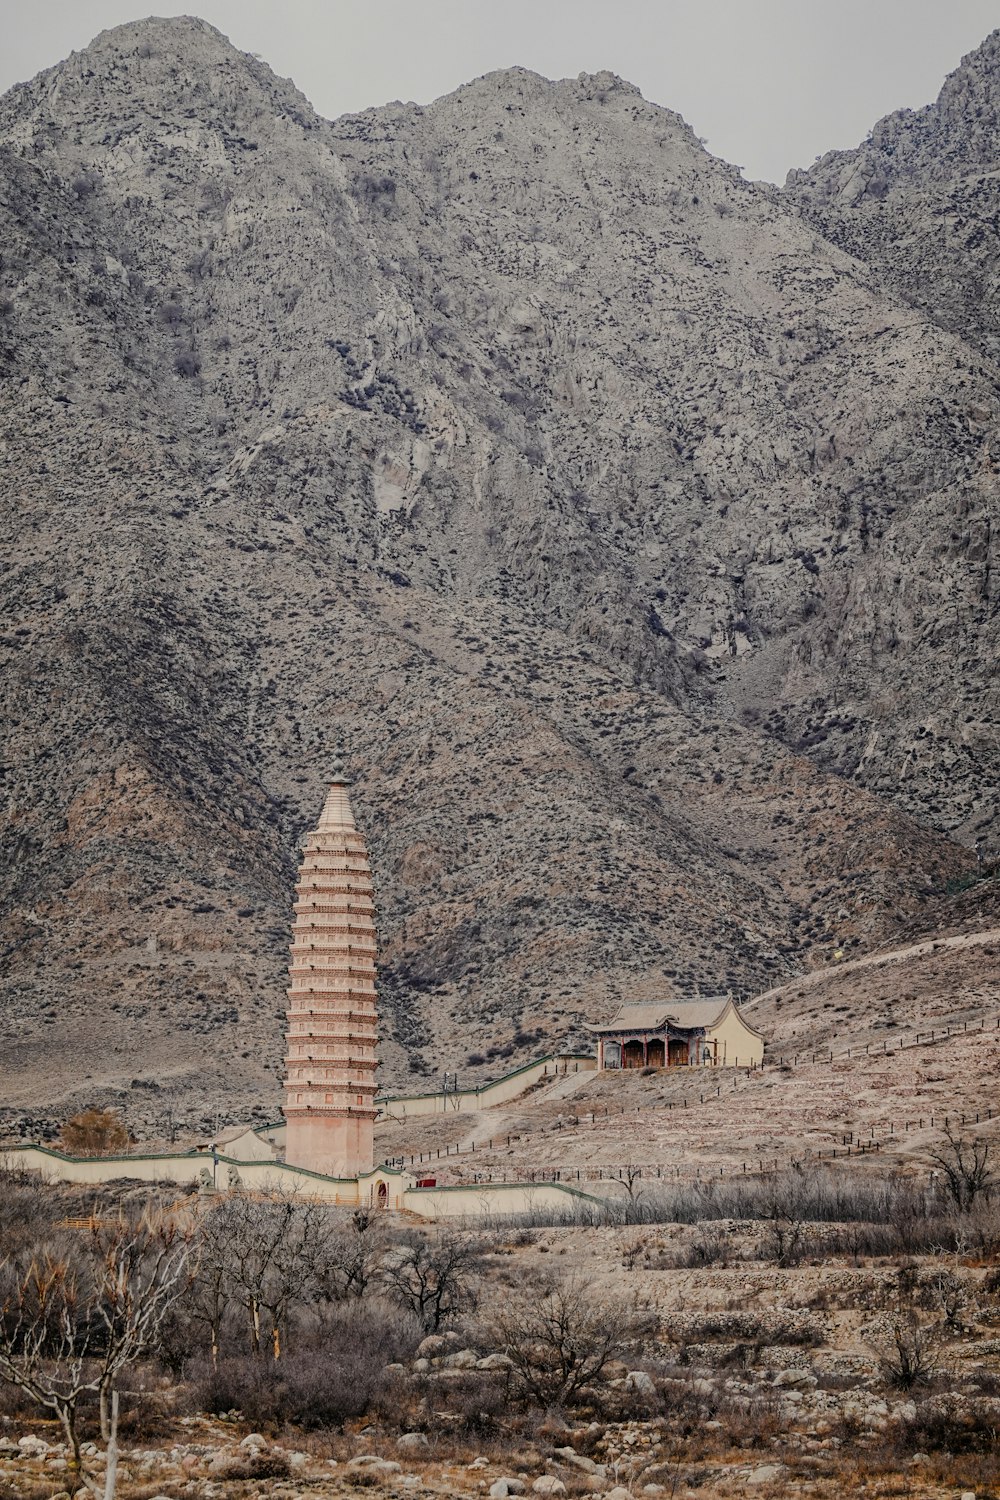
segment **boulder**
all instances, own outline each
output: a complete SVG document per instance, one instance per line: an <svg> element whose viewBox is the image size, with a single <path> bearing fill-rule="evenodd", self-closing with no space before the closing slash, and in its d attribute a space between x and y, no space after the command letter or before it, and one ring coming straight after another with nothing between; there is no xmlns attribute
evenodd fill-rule
<svg viewBox="0 0 1000 1500"><path fill-rule="evenodd" d="M746 1483L753 1485L773 1483L782 1478L786 1471L783 1464L765 1464L757 1467L747 1476Z"/></svg>
<svg viewBox="0 0 1000 1500"><path fill-rule="evenodd" d="M471 1349L461 1349L444 1357L444 1363L447 1368L458 1369L473 1369L477 1367L479 1362L479 1356Z"/></svg>
<svg viewBox="0 0 1000 1500"><path fill-rule="evenodd" d="M525 1491L525 1482L518 1478L506 1476L497 1479L490 1487L489 1492L490 1500L508 1500L509 1496L522 1495Z"/></svg>
<svg viewBox="0 0 1000 1500"><path fill-rule="evenodd" d="M775 1386L801 1391L815 1389L818 1383L816 1376L808 1371L788 1368L778 1372L775 1376L773 1382Z"/></svg>
<svg viewBox="0 0 1000 1500"><path fill-rule="evenodd" d="M533 1482L532 1489L534 1493L545 1496L561 1496L567 1493L565 1484L558 1478L552 1475L542 1475Z"/></svg>
<svg viewBox="0 0 1000 1500"><path fill-rule="evenodd" d="M481 1370L492 1371L509 1369L513 1367L513 1362L508 1356L500 1352L496 1352L479 1359L476 1367Z"/></svg>
<svg viewBox="0 0 1000 1500"><path fill-rule="evenodd" d="M407 1449L417 1449L429 1447L429 1440L426 1434L422 1432L408 1432L401 1435L397 1440L397 1447Z"/></svg>
<svg viewBox="0 0 1000 1500"><path fill-rule="evenodd" d="M643 1396L655 1397L657 1393L655 1384L651 1376L645 1371L638 1370L628 1372L625 1384Z"/></svg>
<svg viewBox="0 0 1000 1500"><path fill-rule="evenodd" d="M240 1448L245 1449L255 1447L263 1449L267 1446L267 1439L261 1434L255 1432L249 1434L242 1439L239 1444Z"/></svg>
<svg viewBox="0 0 1000 1500"><path fill-rule="evenodd" d="M18 1439L17 1445L23 1455L31 1457L42 1457L50 1451L50 1445L44 1440L34 1435L29 1434Z"/></svg>
<svg viewBox="0 0 1000 1500"><path fill-rule="evenodd" d="M556 1456L566 1463L586 1473L594 1474L599 1471L599 1465L588 1456L580 1454L570 1447L563 1447L555 1450Z"/></svg>

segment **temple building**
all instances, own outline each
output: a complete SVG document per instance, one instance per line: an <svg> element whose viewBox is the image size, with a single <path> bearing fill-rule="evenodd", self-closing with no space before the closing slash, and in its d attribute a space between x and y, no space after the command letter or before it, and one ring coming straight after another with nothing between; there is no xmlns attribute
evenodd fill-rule
<svg viewBox="0 0 1000 1500"><path fill-rule="evenodd" d="M373 1130L376 1113L376 941L371 874L365 842L354 821L343 763L338 752L332 781L317 828L305 837L295 903L287 1013L287 1050L284 1113L286 1117L285 1163L337 1178L355 1178L372 1172L374 1164Z"/></svg>
<svg viewBox="0 0 1000 1500"><path fill-rule="evenodd" d="M587 1026L588 1030L597 1037L598 1069L689 1066L758 1067L762 1061L764 1048L763 1036L748 1023L730 995L685 1000L623 1005L606 1024Z"/></svg>

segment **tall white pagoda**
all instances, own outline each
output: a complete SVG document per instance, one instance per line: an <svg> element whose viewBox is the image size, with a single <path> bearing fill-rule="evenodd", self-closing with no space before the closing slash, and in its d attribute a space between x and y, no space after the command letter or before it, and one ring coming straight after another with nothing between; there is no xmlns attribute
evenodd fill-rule
<svg viewBox="0 0 1000 1500"><path fill-rule="evenodd" d="M288 1164L335 1177L353 1178L374 1170L373 1140L377 1026L376 1003L376 939L371 875L365 840L355 825L343 762L338 750L329 791L317 828L305 837L298 882L292 940L287 1015L287 1059L284 1112L287 1123L285 1159Z"/></svg>

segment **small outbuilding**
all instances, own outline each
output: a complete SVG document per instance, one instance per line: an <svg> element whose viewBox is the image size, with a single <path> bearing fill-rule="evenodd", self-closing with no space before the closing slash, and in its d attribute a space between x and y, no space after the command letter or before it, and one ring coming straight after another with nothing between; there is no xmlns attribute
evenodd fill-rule
<svg viewBox="0 0 1000 1500"><path fill-rule="evenodd" d="M731 995L683 1000L623 1005L609 1022L586 1027L597 1039L599 1069L633 1069L684 1066L755 1067L763 1062L764 1037L746 1020Z"/></svg>

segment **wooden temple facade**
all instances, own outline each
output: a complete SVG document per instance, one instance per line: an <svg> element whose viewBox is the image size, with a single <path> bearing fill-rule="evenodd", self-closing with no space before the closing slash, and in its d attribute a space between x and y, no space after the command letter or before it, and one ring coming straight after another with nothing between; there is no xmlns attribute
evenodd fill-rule
<svg viewBox="0 0 1000 1500"><path fill-rule="evenodd" d="M683 1001L664 1001L621 1006L610 1022L586 1028L597 1038L598 1069L616 1068L629 1069L702 1066L743 1067L759 1066L763 1058L764 1038L745 1018L730 995Z"/></svg>

